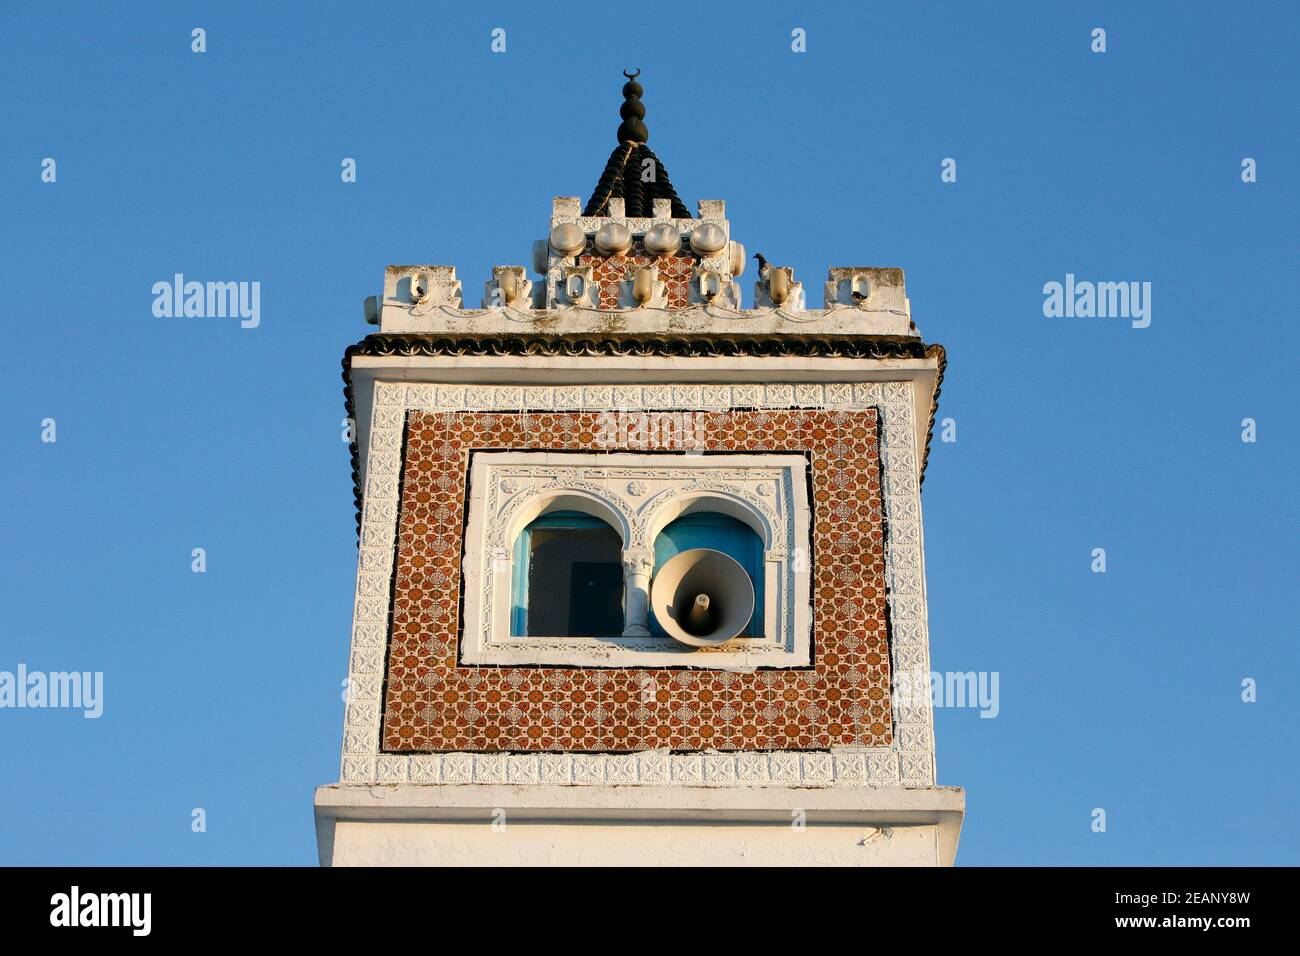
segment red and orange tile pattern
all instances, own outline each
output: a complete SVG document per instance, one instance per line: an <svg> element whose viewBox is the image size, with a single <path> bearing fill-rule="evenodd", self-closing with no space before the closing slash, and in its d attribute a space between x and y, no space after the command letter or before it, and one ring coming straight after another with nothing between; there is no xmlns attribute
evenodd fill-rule
<svg viewBox="0 0 1300 956"><path fill-rule="evenodd" d="M596 252L590 239L586 252L577 259L580 266L591 266L598 291L598 309L618 309L621 283L632 280L637 268L643 265L658 264L659 278L666 283L666 309L683 309L689 305L689 284L692 277L695 260L690 255L656 256L647 251L641 239L634 239L631 250L624 256L603 256Z"/></svg>
<svg viewBox="0 0 1300 956"><path fill-rule="evenodd" d="M813 560L813 668L742 673L668 668L463 667L456 661L466 472L471 449L589 450L597 446L599 413L409 412L382 737L384 751L580 751L817 749L837 745L886 746L892 743L880 470L875 411L754 410L705 413L705 448L720 451L808 452L811 460Z"/></svg>

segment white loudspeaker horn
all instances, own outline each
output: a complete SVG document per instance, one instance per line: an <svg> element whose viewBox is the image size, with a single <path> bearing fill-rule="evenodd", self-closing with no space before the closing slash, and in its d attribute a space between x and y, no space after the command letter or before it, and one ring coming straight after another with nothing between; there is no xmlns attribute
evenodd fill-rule
<svg viewBox="0 0 1300 956"><path fill-rule="evenodd" d="M683 551L665 563L656 575L651 588L650 603L655 617L665 632L677 641L696 647L718 646L741 634L752 617L755 603L754 587L744 568L730 556L716 550L700 548Z"/></svg>

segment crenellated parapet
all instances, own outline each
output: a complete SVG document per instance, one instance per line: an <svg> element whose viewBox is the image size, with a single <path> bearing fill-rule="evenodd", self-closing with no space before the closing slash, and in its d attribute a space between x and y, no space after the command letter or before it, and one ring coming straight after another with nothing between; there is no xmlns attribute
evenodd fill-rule
<svg viewBox="0 0 1300 956"><path fill-rule="evenodd" d="M834 266L828 272L821 309L808 309L803 284L790 268L761 260L749 304L744 303L740 281L748 265L745 245L733 239L723 200L702 200L693 219L674 216L671 199L655 198L652 216L626 216L623 198L609 198L604 216L585 216L579 197L554 198L547 235L533 244L532 273L522 264L494 266L477 309L466 309L454 267L442 265L406 265L387 268L383 296L366 301L367 320L394 334L535 332L545 334L575 334L599 332L782 333L919 337L911 318L902 269Z"/></svg>

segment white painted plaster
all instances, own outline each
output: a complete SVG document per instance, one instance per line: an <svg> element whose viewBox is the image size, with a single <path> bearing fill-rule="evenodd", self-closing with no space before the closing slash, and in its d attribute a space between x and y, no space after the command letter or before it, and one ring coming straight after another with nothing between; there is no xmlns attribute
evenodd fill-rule
<svg viewBox="0 0 1300 956"><path fill-rule="evenodd" d="M508 784L492 786L419 786L321 787L315 794L318 846L322 865L657 865L822 865L845 866L906 865L952 865L964 812L964 793L954 788L858 791L739 787L720 789L689 787L652 789L618 786L566 787Z"/></svg>

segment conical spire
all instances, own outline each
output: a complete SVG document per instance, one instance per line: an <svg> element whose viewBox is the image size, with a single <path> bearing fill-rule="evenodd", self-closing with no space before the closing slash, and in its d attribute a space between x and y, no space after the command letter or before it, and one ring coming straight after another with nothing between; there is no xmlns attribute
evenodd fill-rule
<svg viewBox="0 0 1300 956"><path fill-rule="evenodd" d="M611 155L592 195L583 212L584 216L606 216L610 198L623 198L625 207L625 216L647 219L653 216L654 199L670 199L673 218L692 218L675 192L664 166L647 145L648 131L644 123L645 108L640 99L644 89L635 81L640 73L638 69L635 73L623 72L628 81L622 88L624 101L620 109L621 123L617 131L618 145Z"/></svg>

